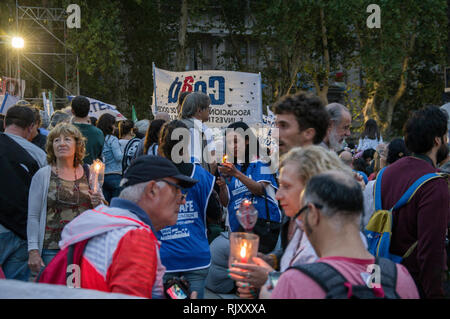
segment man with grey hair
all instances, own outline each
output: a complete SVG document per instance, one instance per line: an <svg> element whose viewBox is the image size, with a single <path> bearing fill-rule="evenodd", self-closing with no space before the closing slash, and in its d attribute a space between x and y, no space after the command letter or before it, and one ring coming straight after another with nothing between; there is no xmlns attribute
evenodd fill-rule
<svg viewBox="0 0 450 319"><path fill-rule="evenodd" d="M177 222L180 206L186 203L183 190L194 186L198 181L180 173L171 161L162 157L145 155L132 162L127 170L121 183L123 189L118 198L113 198L109 206L100 205L93 209L84 212L64 227L59 245L61 249L60 254L66 253L69 246L74 246L74 251L84 251L81 258L81 288L128 294L146 298L165 298L162 279L166 269L161 262L159 254L159 244L155 236L158 231ZM46 269L41 276L52 276L52 267Z"/></svg>
<svg viewBox="0 0 450 319"><path fill-rule="evenodd" d="M189 151L192 163L201 163L202 167L214 175L217 165L214 159L216 148L213 134L210 128L204 124L209 118L211 101L208 95L198 92L193 92L187 95L182 105L181 114L181 121L189 127L190 135L190 147Z"/></svg>
<svg viewBox="0 0 450 319"><path fill-rule="evenodd" d="M328 171L311 178L306 187L302 201L304 205L295 216L296 219L304 230L310 242L320 259L315 263L298 266L289 269L282 274L272 293L271 297L277 299L288 299L359 298L419 298L418 291L412 278L404 266L383 258L377 259L366 250L359 234L359 223L363 206L363 195L359 185L352 176L338 171Z"/></svg>
<svg viewBox="0 0 450 319"><path fill-rule="evenodd" d="M344 105L337 103L331 103L326 106L326 109L330 117L330 123L327 134L323 141L320 145L330 150L338 151L343 149L343 145L345 138L350 136L350 131L351 123L352 119L350 111Z"/></svg>

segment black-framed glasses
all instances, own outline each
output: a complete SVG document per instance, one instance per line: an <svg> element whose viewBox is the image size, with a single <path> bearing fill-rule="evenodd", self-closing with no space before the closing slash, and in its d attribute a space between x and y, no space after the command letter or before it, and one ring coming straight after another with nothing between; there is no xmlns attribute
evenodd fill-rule
<svg viewBox="0 0 450 319"><path fill-rule="evenodd" d="M182 201L186 199L187 195L187 191L179 185L176 184L167 180L163 179L158 179L157 182L160 181L167 183L167 184L172 186L176 188L177 192L179 190L181 192L181 196L180 201Z"/></svg>
<svg viewBox="0 0 450 319"><path fill-rule="evenodd" d="M307 203L304 207L302 207L296 214L295 213L294 220L296 219L309 208ZM324 207L321 204L313 203L312 204L318 209L322 209Z"/></svg>

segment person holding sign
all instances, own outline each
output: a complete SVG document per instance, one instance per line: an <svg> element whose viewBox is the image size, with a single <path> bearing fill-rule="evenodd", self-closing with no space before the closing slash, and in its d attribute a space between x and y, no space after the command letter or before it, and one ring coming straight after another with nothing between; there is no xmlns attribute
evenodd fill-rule
<svg viewBox="0 0 450 319"><path fill-rule="evenodd" d="M82 164L85 153L85 139L80 131L74 125L67 123L59 123L48 135L46 147L48 165L37 171L31 182L29 195L27 229L29 259L28 264L32 272L38 273L40 269L50 262L59 250L58 244L61 239L61 234L64 226L84 211L95 207L105 201L100 189L96 194L90 190L88 179L88 165Z"/></svg>

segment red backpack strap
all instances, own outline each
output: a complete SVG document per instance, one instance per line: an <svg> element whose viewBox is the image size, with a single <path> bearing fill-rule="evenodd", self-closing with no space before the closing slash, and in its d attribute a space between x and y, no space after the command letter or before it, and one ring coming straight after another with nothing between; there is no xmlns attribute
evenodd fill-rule
<svg viewBox="0 0 450 319"><path fill-rule="evenodd" d="M68 268L71 265L77 265L81 269L81 264L82 258L84 251L89 239L84 240L69 246L64 249L59 251L57 255L53 258L51 262L42 269L36 279L35 282L52 284L67 285L68 281L73 273L73 267Z"/></svg>

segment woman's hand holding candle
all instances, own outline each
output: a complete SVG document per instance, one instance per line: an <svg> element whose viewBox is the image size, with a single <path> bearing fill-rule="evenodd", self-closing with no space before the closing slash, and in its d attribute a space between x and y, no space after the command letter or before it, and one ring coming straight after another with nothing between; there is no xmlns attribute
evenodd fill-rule
<svg viewBox="0 0 450 319"><path fill-rule="evenodd" d="M268 273L275 270L271 266L259 257L253 257L254 264L244 263L233 263L231 268L228 270L230 278L236 281L247 283L256 288L261 288L268 279Z"/></svg>

